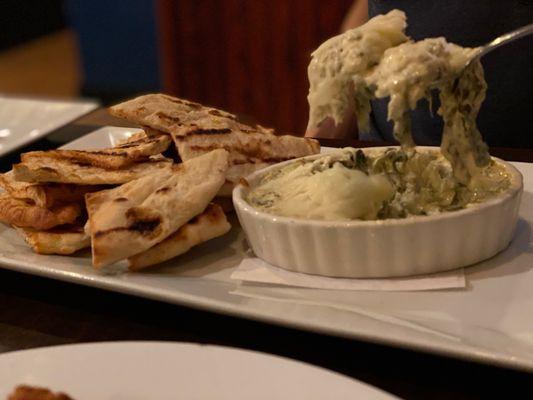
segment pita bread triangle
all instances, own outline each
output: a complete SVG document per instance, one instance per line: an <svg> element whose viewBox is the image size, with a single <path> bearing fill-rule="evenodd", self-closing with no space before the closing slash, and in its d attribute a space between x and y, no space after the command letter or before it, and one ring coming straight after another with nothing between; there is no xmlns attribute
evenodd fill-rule
<svg viewBox="0 0 533 400"><path fill-rule="evenodd" d="M60 229L54 229L46 231L39 231L27 228L20 228L16 227L16 229L35 252L41 254L53 254L68 255L90 246L90 238L84 232L82 227L71 227L73 226Z"/></svg>
<svg viewBox="0 0 533 400"><path fill-rule="evenodd" d="M221 207L217 204L211 203L203 213L195 217L161 242L143 252L128 258L128 262L129 270L134 271L140 270L152 265L160 263L185 253L195 246L219 236L223 235L229 231L231 227Z"/></svg>
<svg viewBox="0 0 533 400"><path fill-rule="evenodd" d="M177 165L168 171L162 171L131 181L116 188L86 195L86 199L93 254L93 266L99 268L142 252L162 241L194 217L202 213L224 183L228 162L228 154L225 150L219 149Z"/></svg>
<svg viewBox="0 0 533 400"><path fill-rule="evenodd" d="M218 109L203 106L197 103L161 94L149 94L121 103L110 108L111 114L139 124L154 135L171 134L180 158L185 161L219 148L226 149L230 154L227 181L219 193L219 196L230 196L231 191L240 178L274 163L318 153L320 149L319 143L313 139L297 137L292 135L275 135L273 130L258 125L241 123L235 115Z"/></svg>

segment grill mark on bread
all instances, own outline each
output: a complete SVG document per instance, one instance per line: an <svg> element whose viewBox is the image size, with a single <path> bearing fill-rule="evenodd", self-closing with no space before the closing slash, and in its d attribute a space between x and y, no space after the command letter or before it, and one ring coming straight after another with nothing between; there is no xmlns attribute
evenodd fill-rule
<svg viewBox="0 0 533 400"><path fill-rule="evenodd" d="M40 167L39 169L43 171L45 171L53 173L57 173L57 170L53 168L44 166L45 167Z"/></svg>
<svg viewBox="0 0 533 400"><path fill-rule="evenodd" d="M51 167L57 169L55 164L58 162L65 162L73 166L78 167L86 168L90 166L101 168L107 170L118 170L127 168L136 163L141 163L150 159L153 154L159 154L170 146L171 139L167 137L162 139L138 140L132 143L129 143L121 148L112 148L89 151L77 150L55 150L47 152L34 152L26 153L21 156L22 162L29 164L35 162L43 164L42 167Z"/></svg>
<svg viewBox="0 0 533 400"><path fill-rule="evenodd" d="M113 200L116 202L121 202L128 201L128 199L124 197L120 197Z"/></svg>
<svg viewBox="0 0 533 400"><path fill-rule="evenodd" d="M199 109L204 107L201 104L182 99L175 98L171 96L164 96L165 99L171 102L188 106L192 108Z"/></svg>
<svg viewBox="0 0 533 400"><path fill-rule="evenodd" d="M216 149L224 149L229 152L234 150L229 146L219 145L209 145L205 146L199 145L190 145L189 148L193 151L203 151L208 152L212 151Z"/></svg>
<svg viewBox="0 0 533 400"><path fill-rule="evenodd" d="M182 103L180 103L195 109L200 109L205 107L200 104L195 102L194 102L186 100L181 100Z"/></svg>
<svg viewBox="0 0 533 400"><path fill-rule="evenodd" d="M173 96L164 96L162 97L166 98L164 99L177 104L184 104L184 101L180 99L172 97Z"/></svg>
<svg viewBox="0 0 533 400"><path fill-rule="evenodd" d="M160 112L156 113L158 117L159 118L172 125L179 124L181 123L181 119L178 117L174 117L163 113L163 112Z"/></svg>
<svg viewBox="0 0 533 400"><path fill-rule="evenodd" d="M99 168L103 170L114 171L120 171L122 170L127 171L130 166L139 163L159 163L164 160L158 159L160 160L149 158L141 158L133 160L129 163L127 165L123 165L119 167L115 167L107 165L102 165L96 161L88 160L81 160L73 158L67 157L66 160L70 163L77 166L82 167L94 167ZM53 173L57 173L57 170L50 167L43 166L38 169L49 172ZM109 155L108 153L103 155Z"/></svg>
<svg viewBox="0 0 533 400"><path fill-rule="evenodd" d="M136 140L121 144L120 144L114 147L117 149L124 149L134 147L136 147L141 144L146 144L155 143L159 141L160 139L156 137L146 137L144 138L140 138ZM111 153L104 153L107 154L113 154Z"/></svg>
<svg viewBox="0 0 533 400"><path fill-rule="evenodd" d="M232 120L235 120L234 116L228 114L224 114L218 110L216 109L210 109L208 112L208 114L215 116L221 117L228 118Z"/></svg>
<svg viewBox="0 0 533 400"><path fill-rule="evenodd" d="M170 189L170 187L166 186L161 188L160 188L155 191L156 194L163 194L169 191Z"/></svg>
<svg viewBox="0 0 533 400"><path fill-rule="evenodd" d="M232 132L233 131L229 128L212 128L210 129L198 128L187 132L187 135L203 135L222 134L228 134Z"/></svg>
<svg viewBox="0 0 533 400"><path fill-rule="evenodd" d="M161 224L162 220L158 217L151 218L141 219L135 221L130 225L126 227L119 227L106 230L100 231L95 232L95 237L99 237L104 236L110 233L115 232L123 231L136 232L144 236L148 236L154 233Z"/></svg>
<svg viewBox="0 0 533 400"><path fill-rule="evenodd" d="M140 141L133 141L135 142L130 142L118 145L116 148L123 149L125 149L138 146L139 142Z"/></svg>
<svg viewBox="0 0 533 400"><path fill-rule="evenodd" d="M200 109L204 107L200 104L192 102L186 101L188 102L185 102L186 105L194 109Z"/></svg>
<svg viewBox="0 0 533 400"><path fill-rule="evenodd" d="M159 227L162 221L159 217L156 217L147 219L136 221L127 229L131 231L136 231L144 235L155 231L158 226Z"/></svg>
<svg viewBox="0 0 533 400"><path fill-rule="evenodd" d="M97 163L92 162L89 160L80 160L72 158L67 158L68 162L69 162L74 165L76 165L82 167L96 167L108 170L114 170L117 168L112 168L108 166L104 166L100 165Z"/></svg>
<svg viewBox="0 0 533 400"><path fill-rule="evenodd" d="M98 155L111 156L128 157L128 155L127 154L122 152L108 151L93 151L89 152L80 152L76 154L85 155ZM67 156L67 158L72 159L71 157Z"/></svg>

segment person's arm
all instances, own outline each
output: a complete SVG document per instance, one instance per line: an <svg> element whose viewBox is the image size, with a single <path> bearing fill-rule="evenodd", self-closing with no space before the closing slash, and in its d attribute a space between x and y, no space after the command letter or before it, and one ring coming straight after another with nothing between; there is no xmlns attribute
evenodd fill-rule
<svg viewBox="0 0 533 400"><path fill-rule="evenodd" d="M354 112L348 112L341 124L335 125L334 121L330 118L323 121L318 127L306 130L305 137L324 138L347 139L352 138L354 132L356 131L357 123ZM341 25L341 32L347 31L363 24L368 20L368 0L355 0L346 15Z"/></svg>

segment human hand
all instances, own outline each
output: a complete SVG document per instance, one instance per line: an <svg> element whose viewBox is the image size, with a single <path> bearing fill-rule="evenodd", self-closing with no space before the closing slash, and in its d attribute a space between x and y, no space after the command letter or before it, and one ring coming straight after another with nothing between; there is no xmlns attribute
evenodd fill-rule
<svg viewBox="0 0 533 400"><path fill-rule="evenodd" d="M354 113L351 112L346 114L343 120L340 124L335 124L334 118L329 117L324 120L316 127L308 127L305 136L312 138L342 139L356 139L358 131L357 128L357 122Z"/></svg>

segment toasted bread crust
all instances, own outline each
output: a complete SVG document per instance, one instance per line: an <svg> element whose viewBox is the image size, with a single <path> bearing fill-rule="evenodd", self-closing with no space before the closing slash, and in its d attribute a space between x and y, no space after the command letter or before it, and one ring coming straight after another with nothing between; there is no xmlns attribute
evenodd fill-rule
<svg viewBox="0 0 533 400"><path fill-rule="evenodd" d="M23 237L32 250L39 254L49 254L70 255L82 249L90 247L91 243L90 238L84 231L82 227L69 227L62 229L54 229L47 231L38 231L27 228L15 228Z"/></svg>
<svg viewBox="0 0 533 400"><path fill-rule="evenodd" d="M0 175L0 187L7 191L11 197L33 203L39 207L48 208L64 204L78 202L83 202L85 194L94 191L102 190L106 187L95 185L78 185L54 183L45 183L45 184L21 182L15 180L12 171Z"/></svg>
<svg viewBox="0 0 533 400"><path fill-rule="evenodd" d="M74 203L50 209L42 208L18 199L14 199L5 193L0 193L0 221L15 226L32 228L38 230L47 230L59 225L70 224L74 222L81 214L81 208L79 204Z"/></svg>
<svg viewBox="0 0 533 400"><path fill-rule="evenodd" d="M236 119L236 115L220 110L203 106L197 103L162 94L148 94L113 106L108 109L111 115L131 121L140 125L144 125L153 129L169 133L172 126L180 124L184 116L190 113L201 112L206 110L214 115L219 115L229 118Z"/></svg>
<svg viewBox="0 0 533 400"><path fill-rule="evenodd" d="M39 151L30 152L22 154L21 159L23 163L39 162L41 160L64 160L82 166L90 166L107 169L117 169L126 168L138 162L147 161L150 156L160 154L169 147L171 140L165 136L157 137L145 137L121 144L113 148L89 151L75 150L61 150Z"/></svg>
<svg viewBox="0 0 533 400"><path fill-rule="evenodd" d="M68 183L82 185L122 184L149 174L164 170L170 170L172 167L172 161L159 156L152 156L149 160L132 164L128 168L118 169L110 169L93 166L82 166L69 160L43 156L38 159L20 163L13 166L14 179L26 182L45 182Z"/></svg>

